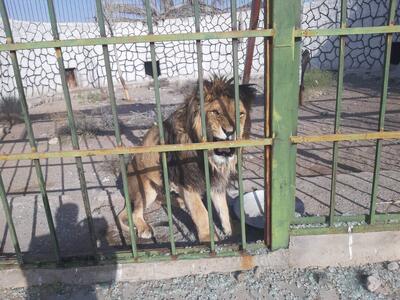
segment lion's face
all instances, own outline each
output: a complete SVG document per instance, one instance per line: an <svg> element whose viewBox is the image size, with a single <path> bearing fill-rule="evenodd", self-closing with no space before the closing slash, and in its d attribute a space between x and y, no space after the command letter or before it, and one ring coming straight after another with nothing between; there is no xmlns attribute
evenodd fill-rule
<svg viewBox="0 0 400 300"><path fill-rule="evenodd" d="M237 135L235 120L235 104L234 100L228 96L222 96L206 104L207 137L208 141L222 141L235 140ZM220 148L215 150L214 148L212 158L217 163L226 163L234 157L235 152L235 148ZM241 100L240 103L240 132L238 138L242 138L247 117L247 112Z"/></svg>
<svg viewBox="0 0 400 300"><path fill-rule="evenodd" d="M236 116L234 96L234 88L232 80L228 80L225 78L219 78L217 77L210 81L204 81L205 110L206 114L207 141L224 141L235 140L237 136L236 129ZM239 93L240 132L238 138L240 139L244 137L249 133L250 127L250 105L254 97L254 89L248 86L240 86ZM218 165L225 164L234 161L235 155L235 148L220 148L210 151L210 162ZM201 126L199 106L199 100L196 96L197 107L194 127L200 141L201 133Z"/></svg>
<svg viewBox="0 0 400 300"><path fill-rule="evenodd" d="M233 79L228 80L226 77L219 77L215 76L212 80L204 80L204 105L206 117L207 141L213 142L218 141L226 141L235 140L237 136L236 131L236 124L235 122L236 116ZM240 130L239 139L246 138L250 130L250 107L255 95L255 91L250 85L241 85L239 88L239 100ZM195 138L193 140L201 141L202 139L200 104L199 90L197 89L193 95L187 99L187 124L194 134ZM209 152L209 159L211 164L219 166L235 162L235 148L219 148Z"/></svg>

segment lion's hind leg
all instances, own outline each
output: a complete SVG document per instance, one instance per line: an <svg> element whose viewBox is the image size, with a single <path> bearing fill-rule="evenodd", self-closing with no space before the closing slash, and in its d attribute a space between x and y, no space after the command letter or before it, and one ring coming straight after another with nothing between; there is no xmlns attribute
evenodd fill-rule
<svg viewBox="0 0 400 300"><path fill-rule="evenodd" d="M137 229L138 238L150 239L153 235L152 230L144 218L144 209L152 204L157 199L157 191L154 184L160 184L160 175L157 167L151 168L151 172L144 168L139 168L136 159L133 159L132 164L130 164L128 168L129 188L131 200L134 204L133 213L133 220Z"/></svg>

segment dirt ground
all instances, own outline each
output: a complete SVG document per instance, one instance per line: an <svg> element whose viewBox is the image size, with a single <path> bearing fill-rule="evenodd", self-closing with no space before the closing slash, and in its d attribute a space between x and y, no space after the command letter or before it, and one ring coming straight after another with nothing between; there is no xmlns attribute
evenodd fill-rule
<svg viewBox="0 0 400 300"><path fill-rule="evenodd" d="M66 255L90 252L86 218L83 207L82 196L74 159L42 159L41 164L62 253ZM34 169L31 161L0 162L0 169L6 188L22 250L36 256L51 256L50 238ZM111 249L115 246L124 246L125 240L116 224L116 217L125 204L120 192L118 164L115 157L90 157L83 160L91 207L100 249ZM340 142L337 193L337 214L368 213L375 152L375 142ZM298 145L296 180L297 213L301 215L326 215L329 210L331 175L332 143L316 143ZM111 148L116 146L110 108L106 90L72 90L73 105L80 134L80 148L85 149ZM342 108L341 133L376 131L378 126L380 85L379 78L369 75L364 77L348 74L345 79ZM51 99L32 99L30 111L39 151L56 151L72 149L66 122L65 105L60 94ZM131 86L130 93L134 99L130 102L123 100L121 91L117 89L118 109L125 146L138 145L146 131L156 120L154 90L147 84ZM332 134L335 115L335 81L328 87L305 90L305 104L299 109L298 135ZM389 212L400 211L400 141L387 140L382 151L380 184L377 208L379 212ZM263 188L263 153L261 147L245 149L244 184L246 192ZM184 94L191 90L193 84L186 82L169 82L165 80L161 83L162 115L167 116L184 100ZM13 125L10 132L0 139L0 153L20 153L30 151L24 124ZM174 208L174 236L179 246L196 243L193 224L186 211ZM146 216L155 233L156 246L165 246L168 241L168 227L165 206L148 208ZM385 130L400 130L400 92L397 80L390 81ZM251 115L253 121L252 138L260 138L263 134L263 101L261 79L255 79L260 92ZM0 255L14 252L3 216L0 220ZM262 238L262 232L249 228L249 239L256 240ZM233 183L229 193L233 204L237 189ZM139 241L145 245L155 241Z"/></svg>

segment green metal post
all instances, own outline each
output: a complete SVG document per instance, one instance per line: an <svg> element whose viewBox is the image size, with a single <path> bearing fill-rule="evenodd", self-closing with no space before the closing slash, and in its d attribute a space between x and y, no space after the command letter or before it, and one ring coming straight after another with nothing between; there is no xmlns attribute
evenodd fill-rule
<svg viewBox="0 0 400 300"><path fill-rule="evenodd" d="M37 150L36 142L33 131L31 121L30 122L28 107L26 99L17 57L16 51L10 51L11 60L13 65L14 75L18 91L22 114L25 124L28 137L32 152L36 152ZM54 249L54 251L57 262L61 261L59 245L56 233L52 215L49 203L44 179L39 160L37 158L34 162L35 169L42 198L44 206L46 217L48 223L50 234ZM13 37L10 23L4 0L0 0L0 11L7 40L8 43L13 43Z"/></svg>
<svg viewBox="0 0 400 300"><path fill-rule="evenodd" d="M134 223L132 217L132 207L130 198L129 194L128 181L127 171L123 153L119 155L119 160L123 185L124 194L125 202L125 208L127 212L129 228L131 240L132 255L136 258L138 257L138 253L137 249L135 228ZM113 117L115 132L116 141L118 147L123 147L121 136L118 120L117 108L111 69L110 58L109 54L108 45L102 45L106 71L107 82ZM102 37L106 37L106 33L104 15L102 4L101 0L96 0L97 18L100 30L100 34Z"/></svg>
<svg viewBox="0 0 400 300"><path fill-rule="evenodd" d="M161 145L165 144L165 143L162 114L161 112L160 95L160 87L158 78L158 74L156 60L155 43L151 41L150 46L152 66L152 70L154 82L154 88L156 101L157 113L157 124L159 129L160 143ZM171 203L170 192L168 169L166 154L164 151L161 155L163 174L165 195L167 204L167 208L169 228L170 241L171 247L171 251L172 255L176 255L176 250L174 238ZM145 0L146 11L148 31L149 36L154 34L153 29L151 8L149 0Z"/></svg>
<svg viewBox="0 0 400 300"><path fill-rule="evenodd" d="M63 89L64 96L66 104L69 128L71 129L71 137L72 145L74 150L80 150L77 132L75 123L70 94L66 79L65 72L65 68L61 48L55 48L56 56L59 68L60 76ZM83 165L81 156L75 158L78 174L85 211L88 223L89 234L92 248L95 256L97 252L97 248L95 232L87 188ZM49 15L51 23L52 31L53 36L54 40L59 40L59 34L57 26L57 22L53 0L47 0Z"/></svg>
<svg viewBox="0 0 400 300"><path fill-rule="evenodd" d="M23 264L23 259L18 240L15 229L9 205L6 197L6 193L1 175L0 173L0 200L2 203L3 208L11 238L19 264Z"/></svg>
<svg viewBox="0 0 400 300"><path fill-rule="evenodd" d="M199 94L200 98L201 123L202 129L202 142L207 142L207 137L206 120L204 104L205 102L204 97L203 74L203 70L202 63L203 59L202 54L201 40L196 40L197 59L198 69ZM207 206L209 222L210 240L210 248L213 253L215 251L214 230L214 226L212 210L211 194L210 173L209 169L208 156L208 150L203 150L204 170L205 174L206 190ZM195 28L196 32L200 32L200 11L199 0L195 0L194 4L195 20Z"/></svg>
<svg viewBox="0 0 400 300"><path fill-rule="evenodd" d="M238 72L239 68L238 59L238 46L239 40L235 37L232 41L233 69L234 81L234 87L235 109L236 139L240 139L240 117L239 82L239 76ZM242 248L244 251L247 247L245 218L243 198L243 175L242 156L243 148L236 149L237 161L238 183L239 191L240 213L241 235ZM237 31L237 0L231 0L231 21L232 31Z"/></svg>
<svg viewBox="0 0 400 300"><path fill-rule="evenodd" d="M383 81L381 91L380 107L379 118L378 131L383 133L384 129L385 117L387 102L388 86L389 78L390 60L393 35L391 32L386 35L386 41L384 59L383 77ZM377 196L379 185L379 178L381 158L381 154L383 139L378 139L376 143L376 147L375 160L373 180L370 207L370 216L369 223L374 225L376 217L376 206ZM396 14L397 0L390 0L388 26L394 25Z"/></svg>
<svg viewBox="0 0 400 300"><path fill-rule="evenodd" d="M335 116L334 134L340 133L341 109L342 98L343 88L344 66L345 48L345 36L340 36L339 55L339 59L337 79L336 99ZM336 193L337 168L338 164L338 152L339 146L338 142L333 142L333 156L331 184L330 204L329 223L330 226L333 226L335 219ZM346 28L347 24L347 0L341 0L341 21L340 28Z"/></svg>
<svg viewBox="0 0 400 300"><path fill-rule="evenodd" d="M274 27L275 34L272 47L272 132L275 137L274 143L272 149L272 202L271 223L272 235L271 248L275 249L287 247L289 242L289 227L294 210L295 188L296 150L296 145L290 142L290 136L295 135L297 130L299 83L299 41L293 38L295 27L299 26L300 16L300 1L296 0L284 1L274 0L272 4L272 23Z"/></svg>

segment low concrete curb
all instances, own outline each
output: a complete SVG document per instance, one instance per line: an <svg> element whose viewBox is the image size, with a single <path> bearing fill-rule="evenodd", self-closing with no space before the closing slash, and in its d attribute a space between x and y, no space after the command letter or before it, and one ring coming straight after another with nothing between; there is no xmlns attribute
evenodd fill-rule
<svg viewBox="0 0 400 300"><path fill-rule="evenodd" d="M258 266L274 269L282 269L292 267L300 268L307 267L347 266L395 260L400 260L400 232L378 232L374 233L341 234L291 237L289 249L276 251L265 255L245 256L218 258L209 258L193 260L181 260L145 263L136 263L63 269L23 269L19 268L0 270L0 288L13 288L55 283L76 284L91 284L112 281L131 281L158 280L196 274L207 274L217 272L230 272L251 269Z"/></svg>

